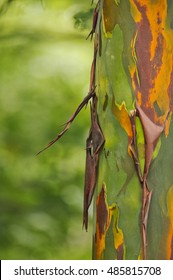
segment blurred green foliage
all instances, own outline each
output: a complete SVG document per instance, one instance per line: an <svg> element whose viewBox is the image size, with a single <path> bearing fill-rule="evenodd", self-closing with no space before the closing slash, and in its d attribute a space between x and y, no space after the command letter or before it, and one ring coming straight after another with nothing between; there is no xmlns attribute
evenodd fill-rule
<svg viewBox="0 0 173 280"><path fill-rule="evenodd" d="M68 0L33 0L13 0L1 10L0 23L0 168L0 255L1 259L91 259L91 249L92 229L90 225L88 234L82 228L83 189L85 161L85 140L88 133L90 120L89 109L83 110L72 125L70 131L52 147L37 157L34 155L60 132L61 126L73 112L79 103L87 93L88 89L89 75L92 58L92 43L84 41L90 30L80 31L74 28L74 16L82 11L90 10L90 1ZM0 1L1 8L5 1Z"/></svg>
<svg viewBox="0 0 173 280"><path fill-rule="evenodd" d="M80 29L82 30L86 29L91 25L89 24L93 14L93 8L92 8L87 11L81 11L75 14L74 17L75 23L75 27Z"/></svg>

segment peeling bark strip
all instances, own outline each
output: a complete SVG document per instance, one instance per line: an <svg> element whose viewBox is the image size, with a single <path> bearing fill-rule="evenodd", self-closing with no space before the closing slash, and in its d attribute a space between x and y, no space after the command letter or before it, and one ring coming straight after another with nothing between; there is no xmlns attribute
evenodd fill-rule
<svg viewBox="0 0 173 280"><path fill-rule="evenodd" d="M62 137L65 133L70 127L71 124L79 113L84 106L87 105L88 101L95 96L95 89L96 88L92 89L80 104L77 108L76 110L66 123L64 128L50 143L43 149L36 154L38 155L51 146Z"/></svg>
<svg viewBox="0 0 173 280"><path fill-rule="evenodd" d="M99 125L98 120L96 108L97 101L97 97L96 96L93 98L93 102L91 106L91 128L86 143L86 164L85 175L84 196L84 205L83 222L83 226L84 224L86 231L88 227L88 209L91 203L96 183L97 175L97 171L99 159L99 154L102 147L104 143L104 139L103 134Z"/></svg>

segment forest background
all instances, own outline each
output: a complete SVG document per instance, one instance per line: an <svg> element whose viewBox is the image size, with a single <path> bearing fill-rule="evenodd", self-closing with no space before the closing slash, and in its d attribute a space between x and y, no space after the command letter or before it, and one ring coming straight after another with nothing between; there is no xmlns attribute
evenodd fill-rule
<svg viewBox="0 0 173 280"><path fill-rule="evenodd" d="M58 143L42 154L36 157L36 153L55 137L74 110L88 92L90 68L92 60L92 44L86 40L92 20L82 21L92 13L90 1L72 0L10 0L8 6L2 4L6 2L0 0L0 151L0 259L91 259L92 228L90 223L88 233L82 230L83 192L85 160L85 140L88 134L90 120L89 107L82 111L68 133Z"/></svg>

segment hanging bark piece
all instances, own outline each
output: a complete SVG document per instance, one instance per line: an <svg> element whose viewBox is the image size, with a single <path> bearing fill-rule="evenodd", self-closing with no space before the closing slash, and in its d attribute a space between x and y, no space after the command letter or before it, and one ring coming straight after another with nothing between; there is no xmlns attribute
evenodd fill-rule
<svg viewBox="0 0 173 280"><path fill-rule="evenodd" d="M104 139L103 134L99 125L98 120L96 109L97 98L98 97L94 96L92 105L91 106L91 128L86 143L86 163L85 174L84 195L84 205L83 222L83 226L84 224L86 231L88 227L88 210L91 203L96 183L97 175L97 171L100 151L104 143Z"/></svg>

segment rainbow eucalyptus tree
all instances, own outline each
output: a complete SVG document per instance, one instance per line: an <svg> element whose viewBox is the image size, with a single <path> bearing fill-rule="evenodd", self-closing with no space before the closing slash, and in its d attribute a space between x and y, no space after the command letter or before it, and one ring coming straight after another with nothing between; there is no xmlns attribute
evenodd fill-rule
<svg viewBox="0 0 173 280"><path fill-rule="evenodd" d="M88 225L88 210L93 197L94 201L93 224L94 229L93 242L93 259L173 259L173 124L172 118L173 106L173 0L100 0L95 4L92 29L89 35L93 41L94 49L93 60L91 68L89 92L77 109L67 122L64 129L46 148L50 146L60 138L67 130L78 113L90 100L91 116L91 126L86 143L86 167L85 174L83 223L86 230Z"/></svg>

